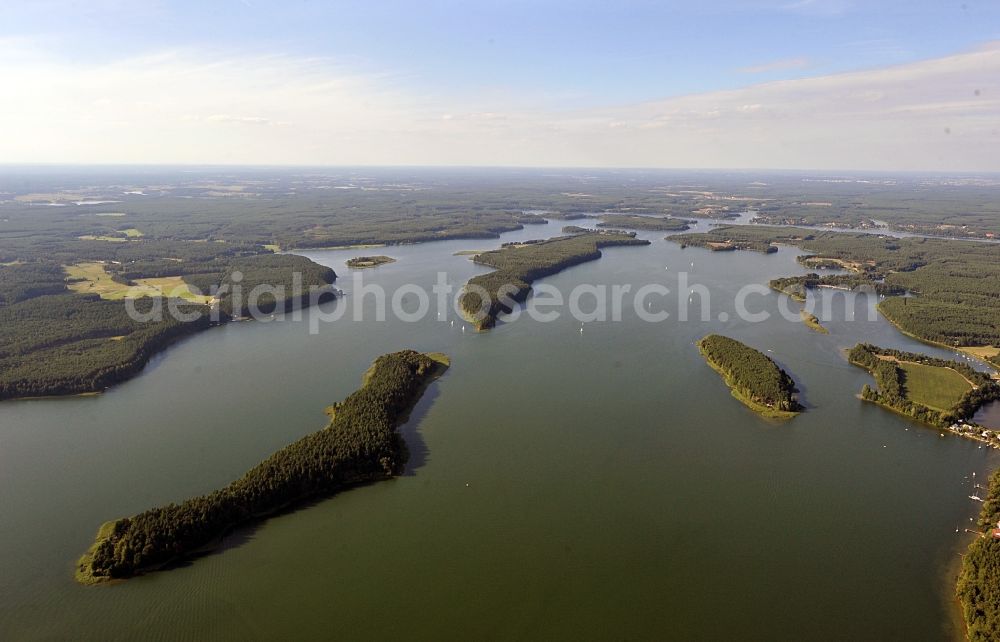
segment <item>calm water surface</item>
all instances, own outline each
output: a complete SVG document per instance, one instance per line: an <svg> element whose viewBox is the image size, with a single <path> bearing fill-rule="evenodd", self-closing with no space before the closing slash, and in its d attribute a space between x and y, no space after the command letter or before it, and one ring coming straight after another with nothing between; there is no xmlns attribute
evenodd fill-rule
<svg viewBox="0 0 1000 642"><path fill-rule="evenodd" d="M792 247L770 256L683 249L650 233L650 247L607 249L603 258L543 280L567 290L578 283L665 283L681 269L713 292L713 313L729 310L731 321L644 323L626 306L624 322L580 324L570 318L542 324L525 317L480 335L439 320L331 323L310 336L309 317L224 326L189 339L154 360L141 376L99 397L0 403L0 639L387 639L679 639L942 640L956 636L948 575L967 538L955 534L979 508L966 498L974 470L982 480L999 459L976 444L932 431L854 398L869 376L845 362L840 352L861 339L885 346L947 354L905 338L882 320L830 321L825 337L784 319L753 325L732 315L732 298L740 285L801 272ZM357 389L361 375L376 355L404 348L447 351L453 368L427 392L404 431L413 454L407 476L351 491L233 534L223 549L179 568L108 586L76 586L71 569L103 521L221 487L284 444L325 425L323 407ZM724 332L770 353L800 381L808 411L785 425L765 422L735 401L692 344L709 331ZM495 247L499 241L455 241L386 249L399 262L364 272L365 280L391 288L410 281L430 287L441 268L456 285L482 270L454 251ZM316 251L306 255L337 270L345 291L353 286L344 262L359 251ZM557 235L562 222L505 235L503 241ZM778 295L753 297L753 308L777 312Z"/></svg>

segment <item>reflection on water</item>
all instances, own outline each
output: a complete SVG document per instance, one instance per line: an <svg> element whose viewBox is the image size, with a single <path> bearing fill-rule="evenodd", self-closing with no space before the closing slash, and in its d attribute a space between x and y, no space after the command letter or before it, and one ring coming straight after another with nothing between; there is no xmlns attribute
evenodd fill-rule
<svg viewBox="0 0 1000 642"><path fill-rule="evenodd" d="M974 417L974 421L986 427L994 429L1000 429L1000 401L996 401L984 406L978 411Z"/></svg>

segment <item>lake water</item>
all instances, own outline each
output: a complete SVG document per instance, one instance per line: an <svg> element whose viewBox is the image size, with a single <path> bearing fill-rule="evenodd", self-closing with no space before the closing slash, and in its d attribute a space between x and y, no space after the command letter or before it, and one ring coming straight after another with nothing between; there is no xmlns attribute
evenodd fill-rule
<svg viewBox="0 0 1000 642"><path fill-rule="evenodd" d="M974 415L974 420L984 426L996 429L1000 429L1000 402L993 402L984 406Z"/></svg>
<svg viewBox="0 0 1000 642"><path fill-rule="evenodd" d="M758 325L739 320L645 323L626 305L621 323L580 323L568 317L542 324L525 316L481 335L430 316L419 323L340 320L309 334L310 316L353 304L347 298L293 319L227 325L186 340L155 359L141 376L98 397L2 403L0 417L0 639L168 640L183 639L639 639L940 640L957 636L950 575L968 536L955 534L980 508L968 499L973 471L981 481L1000 459L974 442L940 434L855 398L868 376L845 362L840 352L860 340L897 348L947 354L904 337L883 320L829 321L829 336L779 318ZM110 585L83 588L73 581L72 568L102 522L222 487L275 449L325 425L324 407L357 389L363 372L378 354L406 348L449 353L454 365L425 395L404 430L413 455L406 476L347 492L232 535L224 548L176 569ZM791 247L772 255L683 249L651 232L652 246L606 249L602 258L542 280L568 291L576 284L665 283L681 270L708 287L719 310L730 310L738 286L802 272ZM693 343L707 332L722 332L766 350L798 380L808 411L786 424L767 423L739 404L699 355ZM500 241L453 241L385 249L399 262L363 272L365 280L392 289L410 281L431 288L440 269L458 286L482 269L454 251L496 247ZM341 289L353 288L345 260L363 251L307 251L307 256L337 269ZM503 241L557 235L561 222L504 235ZM755 296L753 307L776 314L779 296Z"/></svg>

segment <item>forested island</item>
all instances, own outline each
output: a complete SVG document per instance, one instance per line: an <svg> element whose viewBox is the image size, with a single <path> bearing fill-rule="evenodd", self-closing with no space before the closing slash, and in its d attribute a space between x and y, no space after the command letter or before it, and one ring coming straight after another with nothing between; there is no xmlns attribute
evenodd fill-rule
<svg viewBox="0 0 1000 642"><path fill-rule="evenodd" d="M731 338L711 333L697 342L697 346L709 365L723 376L734 397L756 412L768 418L784 419L793 417L803 410L796 397L798 391L792 378L771 359L759 351Z"/></svg>
<svg viewBox="0 0 1000 642"><path fill-rule="evenodd" d="M377 255L373 256L361 256L350 259L346 261L347 267L357 269L375 267L395 262L397 259L383 255Z"/></svg>
<svg viewBox="0 0 1000 642"><path fill-rule="evenodd" d="M1000 399L1000 385L988 375L958 361L941 359L920 354L879 347L869 344L858 344L848 354L849 361L871 373L875 380L876 389L866 384L860 393L861 398L878 404L937 428L949 428L955 433L983 441L982 431L968 423L983 404Z"/></svg>
<svg viewBox="0 0 1000 642"><path fill-rule="evenodd" d="M821 334L827 334L830 332L821 323L818 317L804 309L800 311L800 317L808 328Z"/></svg>
<svg viewBox="0 0 1000 642"><path fill-rule="evenodd" d="M446 355L407 350L378 357L364 376L361 388L330 408L330 425L279 450L223 489L176 504L171 504L103 524L92 547L77 562L76 579L86 584L131 577L191 555L212 544L235 527L266 516L306 500L328 496L351 486L386 479L401 473L408 457L405 443L397 431L429 383L450 365Z"/></svg>
<svg viewBox="0 0 1000 642"><path fill-rule="evenodd" d="M968 639L974 642L991 642L1000 639L1000 469L991 474L987 495L984 499L976 528L978 535L972 542L963 556L961 568L957 582L956 593L962 608Z"/></svg>
<svg viewBox="0 0 1000 642"><path fill-rule="evenodd" d="M897 296L905 294L905 288L884 283L875 277L859 274L820 275L816 273L810 273L805 275L772 279L769 283L769 287L779 292L786 294L796 301L802 302L806 300L807 291L811 289L824 288L868 292L888 296Z"/></svg>
<svg viewBox="0 0 1000 642"><path fill-rule="evenodd" d="M680 244L682 248L690 246L703 248L716 252L723 252L741 250L761 252L767 254L776 253L778 248L767 239L744 239L713 235L708 233L679 234L666 237L667 239Z"/></svg>
<svg viewBox="0 0 1000 642"><path fill-rule="evenodd" d="M618 214L605 214L600 216L600 222L595 225L599 228L622 229L630 229L646 231L683 231L688 230L694 221L665 217Z"/></svg>
<svg viewBox="0 0 1000 642"><path fill-rule="evenodd" d="M511 305L525 300L530 291L532 281L558 272L574 265L600 258L602 247L648 245L649 241L636 239L635 234L616 231L610 232L591 232L545 240L506 245L500 249L481 253L473 258L474 262L496 268L494 272L473 277L467 284L460 297L460 305L464 315L481 330L493 327L499 314L511 312ZM489 304L485 305L478 288L482 288L489 298Z"/></svg>

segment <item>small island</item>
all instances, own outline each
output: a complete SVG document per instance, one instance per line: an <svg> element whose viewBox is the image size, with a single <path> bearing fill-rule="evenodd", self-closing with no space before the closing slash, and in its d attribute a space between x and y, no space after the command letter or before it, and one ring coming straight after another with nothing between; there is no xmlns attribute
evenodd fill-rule
<svg viewBox="0 0 1000 642"><path fill-rule="evenodd" d="M928 425L995 446L1000 444L1000 435L972 424L971 419L983 404L1000 399L1000 385L987 374L976 370L964 363L865 344L858 344L848 354L849 362L865 369L875 378L876 388L865 384L860 394L861 398L917 420Z"/></svg>
<svg viewBox="0 0 1000 642"><path fill-rule="evenodd" d="M346 262L347 267L357 269L369 268L392 263L396 261L394 258L383 255L375 255L373 256L361 256L349 259Z"/></svg>
<svg viewBox="0 0 1000 642"><path fill-rule="evenodd" d="M816 332L823 334L827 334L829 333L828 329L821 324L817 316L804 309L800 311L800 317L807 327Z"/></svg>
<svg viewBox="0 0 1000 642"><path fill-rule="evenodd" d="M535 240L514 244L505 244L498 250L484 252L473 257L473 262L496 268L494 272L476 276L469 280L459 298L462 315L480 331L494 326L499 314L512 312L512 306L526 299L531 289L531 282L575 265L600 258L602 247L649 245L650 241L635 239L635 234L618 231L588 231L583 233L544 240ZM489 299L484 302L483 291Z"/></svg>
<svg viewBox="0 0 1000 642"><path fill-rule="evenodd" d="M821 276L815 273L810 273L805 275L772 279L769 283L770 288L786 295L797 301L802 302L806 300L807 291L811 289L826 288L848 291L865 292L888 296L898 296L906 293L903 288L884 283L873 276L865 273L829 275Z"/></svg>
<svg viewBox="0 0 1000 642"><path fill-rule="evenodd" d="M769 239L757 239L739 238L734 235L726 235L717 229L704 233L696 233L678 234L664 237L668 240L680 244L682 249L689 246L702 248L715 252L726 252L739 250L752 251L768 254L775 253L779 250Z"/></svg>
<svg viewBox="0 0 1000 642"><path fill-rule="evenodd" d="M352 486L387 479L401 473L408 456L406 445L396 429L404 422L428 385L450 365L446 355L407 350L380 356L364 376L362 387L327 410L331 418L327 427L306 436L276 452L223 489L175 504L150 509L137 515L105 523L98 532L95 542L77 563L76 580L88 585L127 577L158 569L210 547L235 527L257 520L310 499L325 497Z"/></svg>
<svg viewBox="0 0 1000 642"><path fill-rule="evenodd" d="M603 214L595 227L601 228L630 229L646 231L686 231L696 222L683 219L665 217L622 214Z"/></svg>
<svg viewBox="0 0 1000 642"><path fill-rule="evenodd" d="M735 398L764 417L776 419L786 419L794 417L803 410L797 399L797 389L792 378L771 359L759 351L731 338L720 335L711 334L698 341L697 345L709 366L721 374Z"/></svg>

